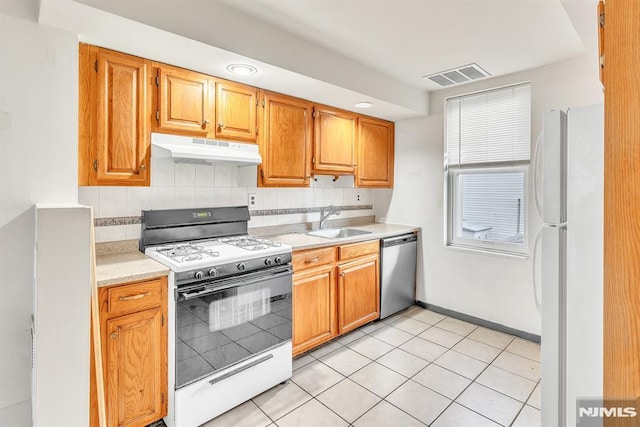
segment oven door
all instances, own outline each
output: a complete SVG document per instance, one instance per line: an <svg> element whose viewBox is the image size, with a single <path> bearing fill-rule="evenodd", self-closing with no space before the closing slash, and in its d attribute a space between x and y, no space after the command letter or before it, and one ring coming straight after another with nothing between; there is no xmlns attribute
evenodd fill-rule
<svg viewBox="0 0 640 427"><path fill-rule="evenodd" d="M201 378L220 371L249 358L291 340L292 332L292 270L290 266L284 266L179 288L176 292L176 390Z"/></svg>

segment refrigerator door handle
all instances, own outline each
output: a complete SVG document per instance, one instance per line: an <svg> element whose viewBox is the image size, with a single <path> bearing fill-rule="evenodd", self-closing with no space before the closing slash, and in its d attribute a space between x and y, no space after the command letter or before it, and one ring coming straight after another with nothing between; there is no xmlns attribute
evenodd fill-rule
<svg viewBox="0 0 640 427"><path fill-rule="evenodd" d="M533 171L530 175L534 198L534 202L536 210L539 216L542 217L543 213L538 190L538 164L541 152L543 146L544 130L541 130L536 140L533 159L532 164Z"/></svg>
<svg viewBox="0 0 640 427"><path fill-rule="evenodd" d="M538 230L535 236L534 241L532 252L532 288L533 292L534 300L538 313L541 313L541 302L538 296L537 276L536 273L537 249L540 243L543 229L544 229L545 225L542 225Z"/></svg>

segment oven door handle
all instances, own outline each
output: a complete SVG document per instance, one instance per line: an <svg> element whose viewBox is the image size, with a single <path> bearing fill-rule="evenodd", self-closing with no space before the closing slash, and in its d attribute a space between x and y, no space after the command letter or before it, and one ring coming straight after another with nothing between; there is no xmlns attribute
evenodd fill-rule
<svg viewBox="0 0 640 427"><path fill-rule="evenodd" d="M237 368L209 381L209 384L213 385L221 381L234 375L249 369L257 365L267 361L275 357L272 353L263 356L257 359L238 368Z"/></svg>
<svg viewBox="0 0 640 427"><path fill-rule="evenodd" d="M231 288L253 284L265 280L269 280L287 276L292 276L293 273L291 267L284 270L278 270L278 272L267 274L261 274L257 276L248 277L242 276L231 279L220 285L208 284L200 288L192 289L189 291L177 292L177 301L186 301L211 294Z"/></svg>
<svg viewBox="0 0 640 427"><path fill-rule="evenodd" d="M178 301L185 301L193 299L213 293L213 291L212 290L207 288L203 290L195 292L178 292Z"/></svg>

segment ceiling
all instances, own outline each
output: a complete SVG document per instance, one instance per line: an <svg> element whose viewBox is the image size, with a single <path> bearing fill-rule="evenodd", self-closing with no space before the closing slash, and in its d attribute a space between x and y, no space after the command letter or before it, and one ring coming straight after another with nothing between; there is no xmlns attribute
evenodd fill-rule
<svg viewBox="0 0 640 427"><path fill-rule="evenodd" d="M300 0L216 0L300 37L354 59L359 62L414 86L434 91L442 87L422 77L472 63L477 63L494 77L561 61L585 54L583 45L559 0Z"/></svg>
<svg viewBox="0 0 640 427"><path fill-rule="evenodd" d="M375 106L363 112L375 116L395 120L428 114L428 92L441 88L422 76L476 62L494 77L586 55L585 48L563 4L573 0L164 0L40 0L40 22L77 32L84 41L273 90L352 110L357 101L371 101ZM261 70L258 74L247 78L231 78L223 69L231 61L250 62ZM582 4L573 1L571 10L583 16L594 4L589 0ZM588 34L595 33L595 26L587 22Z"/></svg>

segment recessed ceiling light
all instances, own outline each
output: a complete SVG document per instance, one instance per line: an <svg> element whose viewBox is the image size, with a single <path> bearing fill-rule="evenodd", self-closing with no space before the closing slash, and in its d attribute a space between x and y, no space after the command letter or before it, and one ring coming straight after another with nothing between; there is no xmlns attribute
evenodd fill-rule
<svg viewBox="0 0 640 427"><path fill-rule="evenodd" d="M248 75L255 74L258 70L254 67L250 65L244 64L231 64L226 67L227 71L233 74L240 75Z"/></svg>
<svg viewBox="0 0 640 427"><path fill-rule="evenodd" d="M359 102L355 104L355 107L360 108L370 108L373 104L370 102Z"/></svg>

